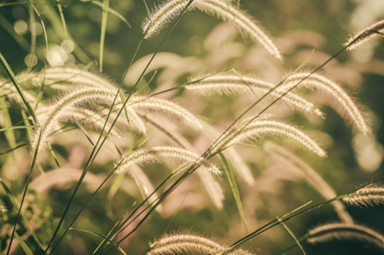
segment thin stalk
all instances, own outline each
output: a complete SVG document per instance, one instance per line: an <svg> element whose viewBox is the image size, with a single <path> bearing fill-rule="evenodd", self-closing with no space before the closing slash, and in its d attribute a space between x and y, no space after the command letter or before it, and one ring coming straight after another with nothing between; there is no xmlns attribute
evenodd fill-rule
<svg viewBox="0 0 384 255"><path fill-rule="evenodd" d="M44 253L45 255L51 246L67 213L80 186L90 166L95 158L108 137L108 136L116 122L118 118L128 102L133 92L143 77L149 66L168 37L186 10L194 0L190 0L185 8L178 18L174 23L174 24L166 36L161 42L152 56L147 65L142 72L131 92L123 104L123 107L119 111L115 119L107 133L104 139L101 143L99 147L98 146L103 134L111 112L121 89L120 86L116 94L105 123L98 140L92 151L85 168L71 196L70 200L67 205L51 240L49 244ZM126 76L128 70L127 69L122 78L121 84ZM52 254L55 248L59 245L59 241L52 250L51 253ZM134 61L132 59L131 63ZM138 44L141 45L141 43Z"/></svg>
<svg viewBox="0 0 384 255"><path fill-rule="evenodd" d="M26 183L20 204L20 205L17 216L15 222L12 232L12 233L6 255L7 254L8 255L10 251L15 233L16 227L20 217L23 204L25 199L29 184L31 180L32 174L33 169L36 162L38 151L37 149L34 154L33 159L28 175ZM41 139L41 132L40 132L38 141L37 146L39 146Z"/></svg>

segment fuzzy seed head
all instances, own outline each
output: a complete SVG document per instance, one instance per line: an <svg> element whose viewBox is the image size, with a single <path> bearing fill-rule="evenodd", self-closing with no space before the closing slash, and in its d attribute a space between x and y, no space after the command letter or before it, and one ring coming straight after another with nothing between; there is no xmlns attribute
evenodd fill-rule
<svg viewBox="0 0 384 255"><path fill-rule="evenodd" d="M343 202L349 205L360 206L372 206L377 205L384 204L384 187L382 183L378 183L376 184L372 184L357 190L357 191L350 193L344 197L342 198Z"/></svg>
<svg viewBox="0 0 384 255"><path fill-rule="evenodd" d="M262 96L258 92L266 93L275 87L273 84L257 79L245 76L229 75L216 75L204 78L193 78L190 85L185 86L186 90L190 90L203 95L212 95L216 94L221 95L231 95L248 93L252 93L258 96ZM285 96L280 99L294 107L304 112L314 114L323 118L323 113L318 109L316 109L312 103L297 95L289 91ZM284 93L276 88L270 94L275 97L279 97Z"/></svg>
<svg viewBox="0 0 384 255"><path fill-rule="evenodd" d="M222 141L217 147L223 149L228 147L236 143L240 143L249 140L263 137L268 136L276 136L287 137L292 139L297 142L310 151L320 156L321 157L325 157L326 155L325 151L314 141L301 131L294 127L277 121L265 120L254 120L249 123L250 119L247 119L241 123L231 130L228 133Z"/></svg>
<svg viewBox="0 0 384 255"><path fill-rule="evenodd" d="M348 46L346 50L352 50L369 40L382 36L383 35L377 34L380 33L384 33L384 19L382 20L377 22L368 27L350 38L344 45L344 46Z"/></svg>
<svg viewBox="0 0 384 255"><path fill-rule="evenodd" d="M133 153L128 157L123 160L120 165L116 170L115 173L121 173L125 172L129 169L131 165L136 164L141 166L150 164L154 163L167 162L172 162L177 160L181 163L194 163L197 165L201 165L214 174L219 176L220 172L217 167L198 155L187 150L171 147L161 146L159 147L154 147L150 149L146 149L138 150Z"/></svg>
<svg viewBox="0 0 384 255"><path fill-rule="evenodd" d="M306 240L311 243L327 242L336 239L342 240L343 239L354 240L358 239L359 240L364 241L375 244L384 249L384 236L377 232L367 227L360 225L355 224L339 223L331 223L329 224L321 225L309 231L311 236Z"/></svg>
<svg viewBox="0 0 384 255"><path fill-rule="evenodd" d="M367 124L365 119L361 111L357 105L354 101L340 86L326 78L320 75L307 73L297 73L299 74L294 74L288 77L282 85L277 89L280 91L286 91L301 82L297 87L305 87L317 90L325 94L326 98L336 111L344 118L354 124L357 130L358 130L364 134L370 133L370 129Z"/></svg>

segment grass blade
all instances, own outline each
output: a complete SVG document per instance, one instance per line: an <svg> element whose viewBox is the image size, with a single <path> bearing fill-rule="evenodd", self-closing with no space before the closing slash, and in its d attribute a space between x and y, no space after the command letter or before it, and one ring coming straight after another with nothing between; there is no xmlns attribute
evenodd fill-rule
<svg viewBox="0 0 384 255"><path fill-rule="evenodd" d="M67 37L63 31L63 26L60 17L52 6L48 4L49 5L45 5L49 10L45 13L45 17L49 20L51 24L54 29L62 39L63 40L71 40L74 44L74 49L73 53L82 63L87 64L93 61L84 53L68 31L67 32Z"/></svg>
<svg viewBox="0 0 384 255"><path fill-rule="evenodd" d="M46 143L48 147L49 151L54 159L57 166L60 167L60 165L56 156L53 150L48 141L46 141Z"/></svg>
<svg viewBox="0 0 384 255"><path fill-rule="evenodd" d="M107 26L108 16L109 0L103 0L103 4L102 9L103 9L101 25L100 45L99 54L99 71L102 72L103 70L103 57L104 51L105 35Z"/></svg>
<svg viewBox="0 0 384 255"><path fill-rule="evenodd" d="M8 64L6 60L0 52L0 58L1 64L9 77L16 88L24 103L32 117L36 125L40 124L39 123L35 114L23 92L23 90L22 88L16 79L16 78L12 70Z"/></svg>
<svg viewBox="0 0 384 255"><path fill-rule="evenodd" d="M2 114L4 119L5 129L9 131L5 135L10 147L11 148L17 147L16 146L16 142L15 135L12 128L13 125L12 122L8 109L7 103L5 97L1 97L0 100L0 105ZM4 129L0 129L1 132Z"/></svg>
<svg viewBox="0 0 384 255"><path fill-rule="evenodd" d="M26 254L27 255L33 255L33 254L29 247L28 246L16 232L15 235L16 238L19 242L21 247Z"/></svg>
<svg viewBox="0 0 384 255"><path fill-rule="evenodd" d="M224 166L226 174L232 190L233 195L235 199L236 203L240 216L242 220L247 233L248 233L248 229L246 223L240 196L237 184L232 169L231 169L227 160L223 154L221 153L219 153L220 158Z"/></svg>
<svg viewBox="0 0 384 255"><path fill-rule="evenodd" d="M277 218L281 224L292 237L295 241L298 246L299 246L302 251L304 255L306 255L305 251L304 250L299 241L294 234L290 229L290 228L287 227L289 226L285 226L287 225L283 222L282 221L278 216Z"/></svg>
<svg viewBox="0 0 384 255"><path fill-rule="evenodd" d="M128 125L129 125L130 129L132 129L131 125L130 124L129 118L128 111L126 107L124 107L124 110ZM121 90L119 94L120 94L121 103L122 102L126 101L125 100L125 99L124 95L122 91Z"/></svg>
<svg viewBox="0 0 384 255"><path fill-rule="evenodd" d="M93 235L103 239L104 240L108 241L109 242L122 253L122 254L127 255L122 249L121 247L120 247L114 242L99 234L95 233L94 232L82 229L72 228L70 228L69 231L72 231L81 232Z"/></svg>
<svg viewBox="0 0 384 255"><path fill-rule="evenodd" d="M94 144L91 139L90 137L79 121L72 115L71 117L72 119L75 123L80 129L84 134L89 141L92 145L93 147L94 145Z"/></svg>
<svg viewBox="0 0 384 255"><path fill-rule="evenodd" d="M2 152L1 151L0 156L3 155L4 155L13 151L19 148L29 145L29 143L25 143L20 145L19 145L13 148L11 148L11 149L4 152Z"/></svg>
<svg viewBox="0 0 384 255"><path fill-rule="evenodd" d="M108 12L109 12L114 15L121 19L129 28L132 28L131 24L119 13L113 9L109 7L108 8ZM98 1L92 1L90 2L100 7L103 7L103 3L102 3Z"/></svg>
<svg viewBox="0 0 384 255"><path fill-rule="evenodd" d="M12 192L8 187L3 181L0 177L0 182L8 197L15 208L17 211L19 208L19 204L17 200L17 199ZM24 214L24 213L21 212L21 216L23 220L25 223L26 227L30 232L32 236L35 240L37 244L41 247L42 247L42 245L40 241L30 225L29 222ZM16 231L15 234L17 234ZM21 246L21 241L20 244Z"/></svg>

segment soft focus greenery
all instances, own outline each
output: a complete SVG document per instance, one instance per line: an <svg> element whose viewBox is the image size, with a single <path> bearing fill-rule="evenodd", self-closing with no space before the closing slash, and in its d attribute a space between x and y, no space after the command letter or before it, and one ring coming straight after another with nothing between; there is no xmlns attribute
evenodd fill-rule
<svg viewBox="0 0 384 255"><path fill-rule="evenodd" d="M188 71L179 76L169 67L156 68L145 75L146 82L156 73L150 85L143 81L137 89L141 92L157 91L186 82L189 75L197 75L236 68L236 70L278 83L283 76L294 70L315 50L304 69L312 70L340 50L350 35L384 16L383 6L378 1L336 0L240 0L240 7L256 18L279 46L285 49L283 63L274 60L261 48L239 35L232 40L228 34L228 52L238 52L221 62L211 58L223 55L205 47L208 38L215 40L210 34L222 21L196 11L185 14L165 42L159 51L174 53L186 59L193 58L199 63L194 72ZM312 166L340 195L372 180L384 178L382 163L384 138L382 126L384 115L383 95L384 91L384 42L379 40L372 48L373 55L366 58L363 48L356 53L344 52L321 71L345 86L360 102L372 123L373 135L368 139L355 134L339 115L329 107L323 107L327 119L321 120L290 112L282 107L270 111L306 130L313 130L311 136L327 149L327 159L319 159L289 143L286 147ZM143 254L148 248L148 242L165 233L188 231L202 233L229 245L247 234L240 217L227 179L224 174L218 181L225 191L224 208L218 211L207 198L200 203L193 190L206 197L199 179L193 176L179 187L182 191L166 199L164 206L170 208L166 214L154 213L121 247L129 254ZM289 174L267 177L263 174L270 165L269 154L260 150L262 143L254 143L258 148L239 146L239 151L251 169L257 183L251 188L238 177L237 178L249 231L253 231L262 225L312 200L314 205L325 200L306 182ZM65 66L87 67L97 74L99 57L102 8L88 1L72 0L49 1L33 1L46 27L49 51L66 44L57 4L61 4L68 32L79 47L70 54L65 53ZM15 74L34 71L38 72L53 63L45 62L46 44L41 26L37 24L36 52L38 63L28 68L25 58L31 51L30 13L40 25L40 20L27 1L8 1L0 0L0 50ZM142 0L110 0L110 7L122 15L131 24L131 28L115 15L109 14L105 38L103 76L118 83L129 65L137 46L143 35L141 24L147 13ZM111 198L110 194L111 180L95 197L76 221L73 227L88 230L105 236L120 217L143 199L137 190L132 196L120 190ZM72 193L75 181L69 185L55 187L46 195L41 195L31 189L27 196L28 204L23 211L42 243L48 243ZM191 98L182 90L169 96L209 122L219 121L218 128L227 127L251 102L235 97L213 97ZM15 151L0 155L0 176L20 202L31 157L27 145ZM258 254L279 254L295 241L282 226L278 226L247 243L244 247ZM314 245L302 243L307 254L380 254L384 251L368 244L352 241L335 241L330 243ZM318 224L335 221L337 217L331 206L328 205L285 222L298 238ZM91 254L101 241L98 237L80 232L69 232L54 254ZM5 254L10 233L5 230L16 221L17 211L4 190L0 187L0 254ZM347 207L355 222L368 226L384 234L383 206L366 208ZM0 132L0 154L29 141L26 130L15 130L13 139L10 132ZM75 145L60 145L60 136L52 147L61 165L70 166L68 158L85 154L74 150ZM63 226L69 223L92 193L86 184L80 188ZM155 37L143 42L135 61L153 53L168 31L169 27ZM368 2L376 3L375 20L362 21L362 27L353 27L352 18L364 9ZM155 188L171 173L164 167L152 164L146 171ZM24 125L19 106L2 99L0 105L3 110L7 107L13 125ZM90 172L104 178L114 166L113 161L101 159L91 166ZM43 171L58 168L50 153L41 159ZM199 147L199 134L182 126L185 136ZM37 255L41 252L32 237L28 235L26 242ZM124 152L143 141L143 137L137 135L132 143L121 148ZM131 190L138 189L127 174L122 185L132 185ZM77 168L82 169L89 154L75 162ZM2 110L1 128L8 127L6 112ZM377 160L377 166L359 164L358 157L363 161ZM17 232L21 237L28 232L22 223ZM77 125L71 124L63 129L70 133ZM33 179L41 174L39 167L34 168ZM7 79L6 71L0 67L0 77ZM41 101L47 103L50 95L49 89ZM128 92L133 85L126 82L122 85ZM150 10L158 1L148 0ZM291 254L303 254L296 247ZM171 85L164 85L169 75ZM19 247L14 254L24 254ZM190 206L179 209L184 202ZM116 249L109 254L121 254ZM22 162L19 158L27 158L28 162ZM270 139L280 143L282 139ZM271 185L264 188L263 182ZM218 158L213 161L220 165Z"/></svg>

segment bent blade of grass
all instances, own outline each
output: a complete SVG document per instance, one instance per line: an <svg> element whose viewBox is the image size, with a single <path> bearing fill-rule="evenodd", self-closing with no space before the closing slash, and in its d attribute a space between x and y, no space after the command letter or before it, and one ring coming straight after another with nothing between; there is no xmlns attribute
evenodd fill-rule
<svg viewBox="0 0 384 255"><path fill-rule="evenodd" d="M296 68L293 73L296 73L303 69L306 65L309 60L312 56L315 50L315 47L308 56L299 67Z"/></svg>
<svg viewBox="0 0 384 255"><path fill-rule="evenodd" d="M103 0L102 10L103 10L102 14L101 29L100 41L99 56L99 71L102 72L103 70L103 59L104 49L105 37L107 26L108 16L109 0Z"/></svg>
<svg viewBox="0 0 384 255"><path fill-rule="evenodd" d="M116 243L111 240L110 240L103 236L94 232L87 230L84 229L70 228L69 231L73 231L85 233L93 235L98 237L109 242L110 243L122 253L122 254L127 255L122 249L122 248L117 245Z"/></svg>
<svg viewBox="0 0 384 255"><path fill-rule="evenodd" d="M36 125L39 125L39 123L34 111L33 110L23 92L23 90L19 83L18 82L11 68L2 54L0 52L0 61L5 71L11 80L22 99L23 102L28 110L34 121Z"/></svg>
<svg viewBox="0 0 384 255"><path fill-rule="evenodd" d="M48 141L46 141L47 146L49 151L54 159L55 162L58 167L60 167L60 165L56 156L53 150Z"/></svg>
<svg viewBox="0 0 384 255"><path fill-rule="evenodd" d="M71 117L72 119L75 123L80 129L84 134L88 140L91 144L93 147L94 145L94 144L91 139L90 137L84 128L78 120L72 115Z"/></svg>
<svg viewBox="0 0 384 255"><path fill-rule="evenodd" d="M2 152L1 151L0 156L3 155L7 154L19 148L29 145L29 143L26 143L19 145L13 148L11 148L11 149L4 152Z"/></svg>
<svg viewBox="0 0 384 255"><path fill-rule="evenodd" d="M248 234L248 230L245 218L241 200L240 195L236 181L235 177L231 168L230 167L228 162L225 156L220 152L219 155L222 162L224 166L227 177L231 187L233 196L234 196L239 213L244 225L246 231Z"/></svg>
<svg viewBox="0 0 384 255"><path fill-rule="evenodd" d="M8 32L11 36L19 45L26 53L29 53L30 47L31 47L28 41L22 36L16 33L14 29L12 24L3 16L0 13L0 23L2 28Z"/></svg>
<svg viewBox="0 0 384 255"><path fill-rule="evenodd" d="M19 242L21 247L26 254L27 255L34 255L28 246L16 232L15 235L16 238Z"/></svg>
<svg viewBox="0 0 384 255"><path fill-rule="evenodd" d="M280 223L292 237L295 241L298 246L299 246L302 251L304 255L306 255L306 254L304 250L299 241L289 227L283 222L281 220L278 216L277 219L278 219Z"/></svg>
<svg viewBox="0 0 384 255"><path fill-rule="evenodd" d="M127 122L130 128L132 129L129 118L127 107L124 107L125 116L127 120ZM121 102L124 102L125 98L123 93L121 90L119 94Z"/></svg>
<svg viewBox="0 0 384 255"><path fill-rule="evenodd" d="M107 11L112 14L116 16L120 19L130 28L132 28L131 24L119 13L110 7L108 7ZM103 8L103 3L102 3L98 1L89 1L92 3L98 6Z"/></svg>
<svg viewBox="0 0 384 255"><path fill-rule="evenodd" d="M40 20L40 22L42 26L46 47L46 52L48 55L48 47L49 43L48 42L48 38L46 30L45 24L39 12L35 6L31 1L32 0L28 0L28 2L33 9L36 13Z"/></svg>

